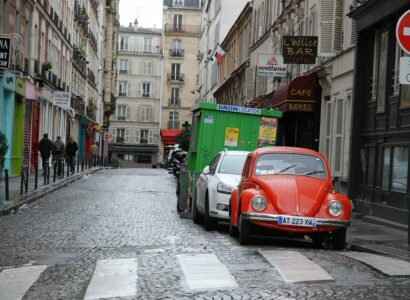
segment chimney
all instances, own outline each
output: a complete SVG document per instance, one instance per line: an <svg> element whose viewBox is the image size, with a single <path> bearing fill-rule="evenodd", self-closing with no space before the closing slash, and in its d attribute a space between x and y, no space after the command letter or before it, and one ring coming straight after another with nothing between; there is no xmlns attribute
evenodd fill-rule
<svg viewBox="0 0 410 300"><path fill-rule="evenodd" d="M129 28L132 28L132 23L130 21L129 26Z"/></svg>
<svg viewBox="0 0 410 300"><path fill-rule="evenodd" d="M134 22L134 29L137 30L138 26L138 22L136 18Z"/></svg>

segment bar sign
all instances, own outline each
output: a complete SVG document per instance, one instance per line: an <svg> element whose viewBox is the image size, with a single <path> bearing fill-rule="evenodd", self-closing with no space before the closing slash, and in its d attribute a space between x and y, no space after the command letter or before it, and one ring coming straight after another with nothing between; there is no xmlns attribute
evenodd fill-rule
<svg viewBox="0 0 410 300"><path fill-rule="evenodd" d="M10 66L10 53L11 47L10 38L0 37L0 68L9 68Z"/></svg>

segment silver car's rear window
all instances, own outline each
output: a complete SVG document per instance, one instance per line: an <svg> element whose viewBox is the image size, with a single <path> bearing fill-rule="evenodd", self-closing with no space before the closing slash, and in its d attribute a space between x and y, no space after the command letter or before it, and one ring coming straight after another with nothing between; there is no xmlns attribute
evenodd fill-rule
<svg viewBox="0 0 410 300"><path fill-rule="evenodd" d="M244 163L247 156L248 155L225 155L222 160L218 173L228 174L241 175Z"/></svg>

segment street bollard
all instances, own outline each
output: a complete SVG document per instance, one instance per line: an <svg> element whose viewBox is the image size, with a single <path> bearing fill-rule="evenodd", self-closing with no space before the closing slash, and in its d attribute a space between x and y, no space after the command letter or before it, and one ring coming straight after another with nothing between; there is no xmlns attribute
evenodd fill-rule
<svg viewBox="0 0 410 300"><path fill-rule="evenodd" d="M64 170L65 166L64 160L63 162L60 162L60 179L63 178L64 178L64 172L65 174Z"/></svg>
<svg viewBox="0 0 410 300"><path fill-rule="evenodd" d="M79 168L80 164L79 163L79 159L77 158L76 162L77 160L77 173L79 173Z"/></svg>
<svg viewBox="0 0 410 300"><path fill-rule="evenodd" d="M71 165L70 167L71 164L69 164L74 162L72 161L69 162L71 163L67 163L67 176L65 177L69 177L70 175L70 169Z"/></svg>
<svg viewBox="0 0 410 300"><path fill-rule="evenodd" d="M48 163L46 169L47 184L51 183L50 182L50 167Z"/></svg>
<svg viewBox="0 0 410 300"><path fill-rule="evenodd" d="M20 184L21 182L20 187L20 195L23 194L23 190L24 178L24 167L21 167L21 179Z"/></svg>
<svg viewBox="0 0 410 300"><path fill-rule="evenodd" d="M56 181L57 165L55 161L53 164L53 183Z"/></svg>
<svg viewBox="0 0 410 300"><path fill-rule="evenodd" d="M35 178L34 189L36 190L38 187L38 162L36 162L35 165Z"/></svg>
<svg viewBox="0 0 410 300"><path fill-rule="evenodd" d="M47 183L47 172L48 174L47 169L48 169L47 166L45 170L43 170L43 177L44 181L43 185L45 186Z"/></svg>
<svg viewBox="0 0 410 300"><path fill-rule="evenodd" d="M81 162L81 172L85 171L84 170L84 159L82 159Z"/></svg>
<svg viewBox="0 0 410 300"><path fill-rule="evenodd" d="M25 181L26 179L25 184L25 192L27 195L28 190L29 176L29 167L26 167L26 172Z"/></svg>
<svg viewBox="0 0 410 300"><path fill-rule="evenodd" d="M7 202L9 199L9 178L8 169L5 169L5 198Z"/></svg>

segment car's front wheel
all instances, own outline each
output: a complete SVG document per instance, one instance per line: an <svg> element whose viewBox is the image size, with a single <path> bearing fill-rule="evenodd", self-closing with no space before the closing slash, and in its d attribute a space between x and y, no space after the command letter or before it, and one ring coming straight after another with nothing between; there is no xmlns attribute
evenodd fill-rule
<svg viewBox="0 0 410 300"><path fill-rule="evenodd" d="M247 222L243 217L243 214L241 214L239 218L238 226L239 228L238 240L241 245L246 245L250 243L251 237L251 230L250 226Z"/></svg>
<svg viewBox="0 0 410 300"><path fill-rule="evenodd" d="M204 223L204 227L206 231L210 231L215 229L216 225L216 220L210 216L209 199L208 194L206 194L205 203L205 210Z"/></svg>
<svg viewBox="0 0 410 300"><path fill-rule="evenodd" d="M334 250L343 250L345 246L346 238L346 228L345 228L334 231L332 234L332 245Z"/></svg>

